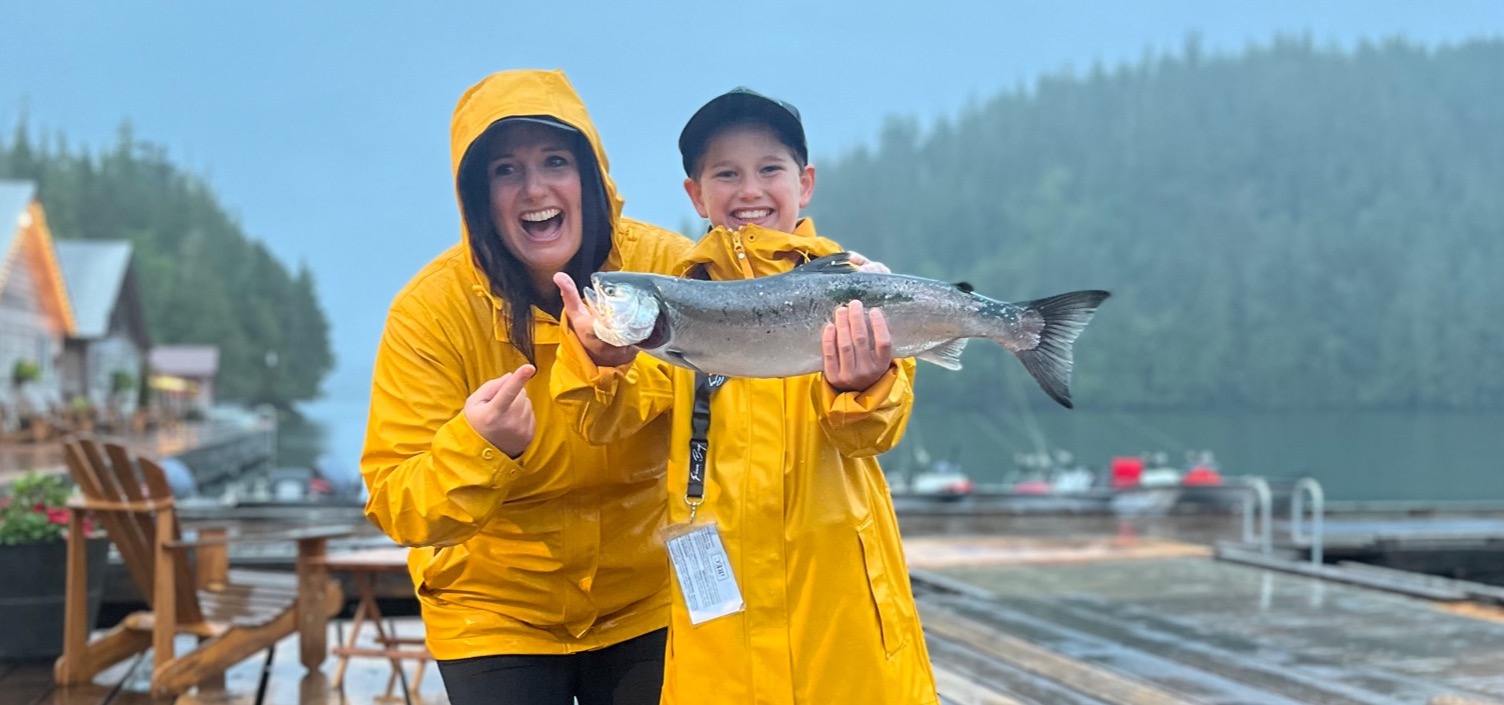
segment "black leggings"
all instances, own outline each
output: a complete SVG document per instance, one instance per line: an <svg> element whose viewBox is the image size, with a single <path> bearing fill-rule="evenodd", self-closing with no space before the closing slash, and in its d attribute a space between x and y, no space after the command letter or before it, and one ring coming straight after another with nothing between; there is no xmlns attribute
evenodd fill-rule
<svg viewBox="0 0 1504 705"><path fill-rule="evenodd" d="M660 698L663 676L666 628L599 650L566 655L505 655L436 661L451 705L571 705L577 697L579 705L658 705Z"/></svg>

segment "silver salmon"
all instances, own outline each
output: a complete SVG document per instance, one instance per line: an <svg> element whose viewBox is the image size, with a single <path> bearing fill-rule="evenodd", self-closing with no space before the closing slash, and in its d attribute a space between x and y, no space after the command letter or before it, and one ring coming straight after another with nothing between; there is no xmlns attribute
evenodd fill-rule
<svg viewBox="0 0 1504 705"><path fill-rule="evenodd" d="M1048 395L1067 408L1072 407L1069 387L1073 343L1109 293L1101 290L1078 291L1019 304L995 300L974 292L970 286L911 276L858 272L843 253L815 259L784 274L738 281L706 281L643 273L602 272L592 275L592 286L585 291L585 302L595 316L594 331L603 340L617 346L634 346L669 363L707 374L755 378L789 377L823 370L822 332L837 307L859 299L865 307L882 309L891 334L894 358L913 357L959 371L963 349L970 338L988 338L1016 355Z"/></svg>

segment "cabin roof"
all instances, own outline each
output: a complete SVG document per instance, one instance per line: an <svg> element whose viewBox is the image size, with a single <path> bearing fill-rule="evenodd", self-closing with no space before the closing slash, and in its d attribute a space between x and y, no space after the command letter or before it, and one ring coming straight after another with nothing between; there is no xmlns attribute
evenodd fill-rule
<svg viewBox="0 0 1504 705"><path fill-rule="evenodd" d="M219 354L219 346L207 345L171 345L153 347L149 353L150 367L154 373L190 378L211 378L217 373Z"/></svg>
<svg viewBox="0 0 1504 705"><path fill-rule="evenodd" d="M76 323L75 336L79 338L101 338L108 335L111 317L123 293L123 287L131 259L132 247L128 241L75 241L56 241L55 249L72 304Z"/></svg>

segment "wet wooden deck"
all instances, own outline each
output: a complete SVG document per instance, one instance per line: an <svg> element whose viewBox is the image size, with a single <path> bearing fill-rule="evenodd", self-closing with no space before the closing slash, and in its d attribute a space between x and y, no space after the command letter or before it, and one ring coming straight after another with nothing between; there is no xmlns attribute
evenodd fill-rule
<svg viewBox="0 0 1504 705"><path fill-rule="evenodd" d="M108 439L124 444L135 452L155 457L177 457L196 452L213 451L217 448L247 443L264 445L271 443L270 427L261 425L247 426L209 422L182 422L140 435L109 435ZM67 472L60 439L43 443L0 443L0 487L8 486L16 477L33 470L46 474L58 474Z"/></svg>
<svg viewBox="0 0 1504 705"><path fill-rule="evenodd" d="M922 543L909 542L922 614L934 661L1001 702L1091 705L1130 703L1161 705L1294 705L1301 702L1343 705L1424 705L1428 703L1504 703L1504 611L1495 606L1426 599L1317 577L1210 559L1205 548L1156 539L1139 540L1116 537L1011 540L992 538L936 540L931 551Z"/></svg>
<svg viewBox="0 0 1504 705"><path fill-rule="evenodd" d="M279 642L276 647L238 664L226 673L223 688L203 689L175 698L152 698L148 693L150 654L124 662L97 677L91 685L57 689L52 683L50 662L0 663L0 705L347 705L382 704L447 705L440 677L431 661L419 671L417 662L404 662L404 673L408 685L416 685L416 693L405 699L403 681L393 682L393 666L386 659L365 657L351 658L341 689L330 684L336 670L336 659L329 657L319 672L308 673L300 662L296 634ZM422 625L415 617L391 620L400 636L422 636ZM342 620L330 624L329 644L342 643L350 623ZM191 648L191 638L182 642L179 648Z"/></svg>
<svg viewBox="0 0 1504 705"><path fill-rule="evenodd" d="M948 705L1284 705L1325 702L1334 705L1504 705L1504 606L1428 599L1305 575L1215 559L1209 546L1146 532L1120 531L1067 536L919 536L905 541L942 699ZM223 690L198 692L174 701L179 705L212 705L405 703L400 682L387 697L393 667L382 658L353 658L343 688L333 689L334 658L310 676L298 662L296 638L288 638L270 653L242 662L227 674ZM119 667L85 688L54 690L47 664L0 665L0 705L83 705L165 703L145 696L145 661ZM447 703L435 666L427 664L412 703ZM400 634L418 636L422 626L414 617L395 620ZM348 621L331 623L330 644L341 643Z"/></svg>

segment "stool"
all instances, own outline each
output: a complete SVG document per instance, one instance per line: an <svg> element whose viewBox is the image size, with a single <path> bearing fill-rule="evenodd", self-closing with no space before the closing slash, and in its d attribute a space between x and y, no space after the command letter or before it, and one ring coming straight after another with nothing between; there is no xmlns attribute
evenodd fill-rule
<svg viewBox="0 0 1504 705"><path fill-rule="evenodd" d="M408 549L403 547L369 549L326 555L323 561L328 570L349 573L359 596L356 611L350 627L350 631L343 644L331 648L329 652L339 659L331 684L334 689L340 690L350 657L385 657L392 663L393 671L386 690L387 697L391 696L405 659L417 661L417 672L408 690L414 694L418 692L427 662L433 659L422 638L402 638L393 633L389 634L383 625L374 587L376 575L383 573L408 574L407 561ZM356 646L359 635L368 622L374 626L376 648Z"/></svg>

